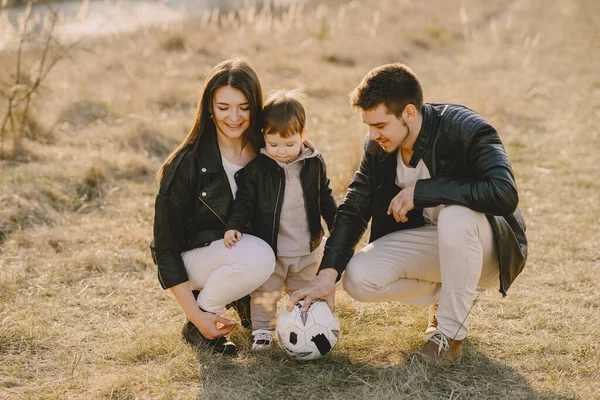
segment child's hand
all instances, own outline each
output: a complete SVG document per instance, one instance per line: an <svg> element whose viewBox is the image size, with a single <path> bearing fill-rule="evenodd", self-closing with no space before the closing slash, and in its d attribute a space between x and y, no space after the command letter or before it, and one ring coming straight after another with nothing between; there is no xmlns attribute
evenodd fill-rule
<svg viewBox="0 0 600 400"><path fill-rule="evenodd" d="M240 241L242 237L242 233L236 230L229 230L225 232L224 237L224 241L226 248L230 248L234 247L236 242Z"/></svg>

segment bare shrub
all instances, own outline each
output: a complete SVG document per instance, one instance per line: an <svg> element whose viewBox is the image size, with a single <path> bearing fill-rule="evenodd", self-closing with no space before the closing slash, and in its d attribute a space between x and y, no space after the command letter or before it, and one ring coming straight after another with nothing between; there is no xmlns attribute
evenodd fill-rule
<svg viewBox="0 0 600 400"><path fill-rule="evenodd" d="M19 41L16 56L14 76L11 81L0 84L0 93L7 103L4 114L0 116L0 157L5 158L21 156L24 152L22 140L25 137L36 138L39 131L39 126L32 117L33 102L41 86L56 63L65 57L66 49L59 44L55 34L55 30L58 19L58 13L53 10L51 0L46 0L49 13L49 25L44 29L38 30L32 20L32 13L33 1L28 1L22 19L19 31ZM26 48L39 46L42 50L34 54L34 60L30 65L30 75L25 74L26 64ZM8 142L10 136L12 141L9 148ZM1 5L6 7L6 1Z"/></svg>

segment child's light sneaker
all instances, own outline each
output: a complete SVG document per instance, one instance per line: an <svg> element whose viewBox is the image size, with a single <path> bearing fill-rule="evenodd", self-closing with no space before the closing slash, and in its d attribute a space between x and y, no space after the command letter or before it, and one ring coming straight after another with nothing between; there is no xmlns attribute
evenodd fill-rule
<svg viewBox="0 0 600 400"><path fill-rule="evenodd" d="M253 338L252 350L267 350L271 348L272 344L272 336L273 332L269 330L260 329L252 332Z"/></svg>

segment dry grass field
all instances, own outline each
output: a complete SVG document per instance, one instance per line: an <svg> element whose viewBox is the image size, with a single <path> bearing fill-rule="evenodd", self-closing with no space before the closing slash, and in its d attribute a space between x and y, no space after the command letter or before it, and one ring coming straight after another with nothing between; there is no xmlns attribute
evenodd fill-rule
<svg viewBox="0 0 600 400"><path fill-rule="evenodd" d="M332 1L310 2L281 12L251 12L210 17L164 29L142 29L133 35L86 39L54 69L35 100L32 130L17 157L0 160L0 399L162 399L185 398L228 399L400 399L600 399L600 96L600 4L595 0L432 0ZM234 54L244 55L256 68L266 89L304 87L308 95L309 134L326 159L336 196L341 199L357 165L365 129L348 105L347 95L371 67L400 60L411 66L423 81L426 101L462 103L478 111L499 130L517 176L521 207L527 220L531 254L526 268L504 298L494 289L479 294L470 317L471 330L464 346L464 360L451 368L432 368L406 359L422 342L427 310L395 303L373 304L353 302L339 287L336 307L343 326L340 345L332 355L312 363L291 362L279 349L257 355L250 351L250 332L239 329L233 335L242 350L234 360L196 352L178 339L183 316L171 293L161 290L147 249L152 230L156 169L190 128L203 81L213 65ZM7 83L14 72L15 54L0 53L0 84ZM26 54L27 63L40 55L33 52ZM0 116L5 106L0 96Z"/></svg>

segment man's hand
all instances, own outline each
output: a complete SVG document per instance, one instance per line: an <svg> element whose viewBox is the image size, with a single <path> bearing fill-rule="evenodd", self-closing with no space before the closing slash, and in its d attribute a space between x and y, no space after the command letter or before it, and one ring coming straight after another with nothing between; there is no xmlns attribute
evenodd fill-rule
<svg viewBox="0 0 600 400"><path fill-rule="evenodd" d="M387 211L388 215L392 214L397 222L407 222L406 214L414 208L414 186L408 186L400 191L391 201Z"/></svg>
<svg viewBox="0 0 600 400"><path fill-rule="evenodd" d="M234 247L236 242L240 241L242 237L242 233L236 230L229 230L225 232L224 237L224 241L226 248L230 248Z"/></svg>
<svg viewBox="0 0 600 400"><path fill-rule="evenodd" d="M334 309L335 287L335 281L338 275L337 271L332 268L328 268L320 271L319 273L308 286L293 293L290 297L286 306L287 310L291 311L296 303L303 298L305 299L303 307L303 312L307 312L312 302L313 301L320 298L325 300L333 313Z"/></svg>

